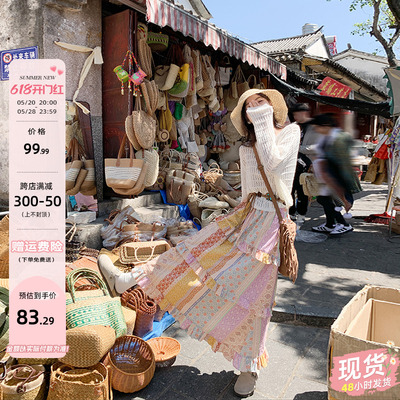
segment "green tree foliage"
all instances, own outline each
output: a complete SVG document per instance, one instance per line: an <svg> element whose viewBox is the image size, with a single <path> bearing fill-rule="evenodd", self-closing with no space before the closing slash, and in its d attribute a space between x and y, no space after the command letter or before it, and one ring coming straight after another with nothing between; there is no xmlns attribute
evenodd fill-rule
<svg viewBox="0 0 400 400"><path fill-rule="evenodd" d="M362 36L368 34L375 37L377 41L381 44L387 55L389 66L394 67L398 65L393 47L400 35L400 4L399 0L352 0L349 8L350 12L360 8L370 7L373 8L373 18L365 21L361 22L355 24L355 30L351 33L360 35Z"/></svg>

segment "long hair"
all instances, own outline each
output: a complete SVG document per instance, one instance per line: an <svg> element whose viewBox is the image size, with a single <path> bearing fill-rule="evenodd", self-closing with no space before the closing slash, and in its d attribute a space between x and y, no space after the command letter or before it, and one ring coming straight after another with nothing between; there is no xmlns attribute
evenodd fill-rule
<svg viewBox="0 0 400 400"><path fill-rule="evenodd" d="M256 143L256 137L254 129L254 125L249 121L247 120L246 115L246 105L244 102L241 112L241 116L244 122L245 127L247 132L247 134L245 138L244 145L250 147ZM274 127L278 129L284 128L283 127L283 125L279 124L276 119L274 114L273 119ZM270 105L272 103L271 102L268 96L262 93L258 93L258 95L262 97L268 101Z"/></svg>

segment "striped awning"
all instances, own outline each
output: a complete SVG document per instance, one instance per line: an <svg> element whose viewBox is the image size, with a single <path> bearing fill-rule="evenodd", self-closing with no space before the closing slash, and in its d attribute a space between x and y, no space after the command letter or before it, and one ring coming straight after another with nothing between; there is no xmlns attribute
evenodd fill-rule
<svg viewBox="0 0 400 400"><path fill-rule="evenodd" d="M270 72L286 81L286 66L271 58L257 49L231 36L221 29L206 21L202 20L186 11L165 0L146 0L147 14L147 21L155 24L161 27L168 26L186 36L193 38L195 41L202 42L207 46L211 45L215 50L219 50L242 61L261 69Z"/></svg>

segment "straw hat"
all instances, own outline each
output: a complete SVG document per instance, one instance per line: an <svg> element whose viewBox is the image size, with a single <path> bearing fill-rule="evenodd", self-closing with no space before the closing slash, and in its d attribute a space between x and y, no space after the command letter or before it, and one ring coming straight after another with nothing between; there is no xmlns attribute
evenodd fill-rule
<svg viewBox="0 0 400 400"><path fill-rule="evenodd" d="M231 120L234 125L238 131L242 136L246 136L247 130L241 114L243 106L247 98L255 94L265 94L270 100L272 106L274 110L273 113L276 120L278 124L284 125L286 121L288 109L285 102L284 98L281 93L276 90L272 89L266 89L262 90L258 89L250 89L243 93L239 99L238 104L232 112L231 116Z"/></svg>

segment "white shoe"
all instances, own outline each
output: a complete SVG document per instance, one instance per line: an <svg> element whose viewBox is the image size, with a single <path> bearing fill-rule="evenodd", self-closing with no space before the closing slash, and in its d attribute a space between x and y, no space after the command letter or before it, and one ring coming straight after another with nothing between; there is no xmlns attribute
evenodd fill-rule
<svg viewBox="0 0 400 400"><path fill-rule="evenodd" d="M256 386L256 382L258 378L258 374L255 372L241 372L234 386L234 393L239 397L243 398L251 396L254 392Z"/></svg>
<svg viewBox="0 0 400 400"><path fill-rule="evenodd" d="M314 227L312 227L312 231L324 233L331 233L336 227L336 225L332 228L327 227L325 223L324 224Z"/></svg>
<svg viewBox="0 0 400 400"><path fill-rule="evenodd" d="M353 227L350 225L346 226L342 224L337 224L334 229L330 232L330 235L337 235L345 233L353 230Z"/></svg>

